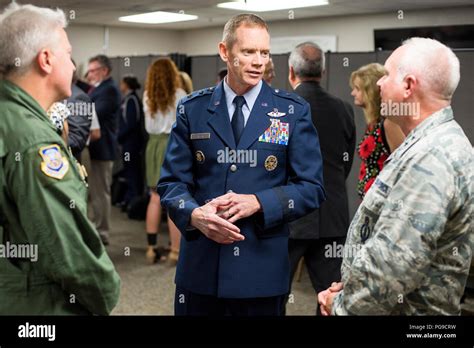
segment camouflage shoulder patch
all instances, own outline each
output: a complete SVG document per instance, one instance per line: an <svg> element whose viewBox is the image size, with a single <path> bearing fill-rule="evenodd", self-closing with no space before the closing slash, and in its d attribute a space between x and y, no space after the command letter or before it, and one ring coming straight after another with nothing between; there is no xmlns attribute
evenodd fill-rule
<svg viewBox="0 0 474 348"><path fill-rule="evenodd" d="M53 178L60 180L65 176L69 169L69 163L68 159L63 156L60 151L60 147L55 144L39 148L39 153L42 158L41 167L41 171L46 175Z"/></svg>

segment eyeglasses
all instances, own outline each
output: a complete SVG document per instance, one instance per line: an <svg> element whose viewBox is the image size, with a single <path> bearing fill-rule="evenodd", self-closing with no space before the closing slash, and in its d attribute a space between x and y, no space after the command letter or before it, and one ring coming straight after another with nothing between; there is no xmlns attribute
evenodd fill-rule
<svg viewBox="0 0 474 348"><path fill-rule="evenodd" d="M86 74L87 77L87 74L92 73L93 73L98 70L105 68L101 66L102 67L98 67L93 69L89 69Z"/></svg>

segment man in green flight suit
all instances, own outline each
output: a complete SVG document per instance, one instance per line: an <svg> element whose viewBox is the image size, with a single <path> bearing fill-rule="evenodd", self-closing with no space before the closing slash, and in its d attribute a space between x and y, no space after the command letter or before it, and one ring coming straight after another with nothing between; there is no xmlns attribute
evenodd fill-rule
<svg viewBox="0 0 474 348"><path fill-rule="evenodd" d="M0 315L17 314L43 315L70 314L86 315L91 314L108 315L117 303L120 290L120 279L100 240L98 233L87 218L86 205L87 188L84 176L62 139L57 133L45 111L54 103L71 95L71 81L74 69L71 59L71 47L64 29L67 24L64 12L29 5L21 6L13 3L0 14L0 77L0 129ZM37 250L37 255L31 255L33 250Z"/></svg>

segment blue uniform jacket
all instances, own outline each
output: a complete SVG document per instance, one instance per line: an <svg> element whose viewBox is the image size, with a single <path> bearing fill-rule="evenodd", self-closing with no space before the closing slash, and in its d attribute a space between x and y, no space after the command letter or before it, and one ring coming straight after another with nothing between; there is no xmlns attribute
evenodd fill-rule
<svg viewBox="0 0 474 348"><path fill-rule="evenodd" d="M236 149L222 83L215 88L210 88L195 92L180 101L177 111L177 120L171 132L166 155L157 189L163 205L183 235L176 277L177 286L196 293L226 298L248 298L278 296L287 293L289 288L288 229L287 223L303 216L316 209L325 198L322 174L322 161L318 137L312 121L308 103L295 94L271 88L264 82ZM229 191L241 194L255 194L262 205L262 212L236 222L246 240L228 245L217 244L189 225L191 213L196 208ZM224 150L231 154L230 150L257 150L248 152L256 155L256 162L232 163L223 159L233 159L222 155ZM271 131L271 124L279 123L279 131L264 137L266 130ZM281 143L270 143L276 140Z"/></svg>

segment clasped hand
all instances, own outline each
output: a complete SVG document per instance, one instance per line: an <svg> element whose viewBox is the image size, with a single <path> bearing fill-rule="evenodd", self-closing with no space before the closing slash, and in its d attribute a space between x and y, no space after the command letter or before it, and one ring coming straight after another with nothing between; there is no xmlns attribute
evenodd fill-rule
<svg viewBox="0 0 474 348"><path fill-rule="evenodd" d="M235 242L244 240L246 238L240 232L240 230L234 223L240 219L250 216L262 209L261 206L255 195L249 194L243 194L229 193L216 198L201 207L194 209L191 215L191 225L199 230L210 239L222 244L231 244Z"/></svg>
<svg viewBox="0 0 474 348"><path fill-rule="evenodd" d="M343 283L341 282L335 283L337 282L333 282L330 287L326 290L319 292L317 296L318 302L320 306L321 313L323 316L327 316L331 315L332 307L334 298L343 288Z"/></svg>

